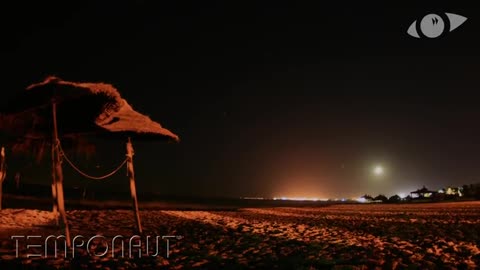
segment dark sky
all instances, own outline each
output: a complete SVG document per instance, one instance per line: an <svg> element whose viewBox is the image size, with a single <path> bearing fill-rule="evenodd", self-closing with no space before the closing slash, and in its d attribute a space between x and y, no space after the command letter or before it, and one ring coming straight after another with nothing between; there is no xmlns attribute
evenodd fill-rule
<svg viewBox="0 0 480 270"><path fill-rule="evenodd" d="M135 109L149 115L180 136L181 144L135 142L138 185L140 191L154 191L164 194L211 196L292 196L347 197L369 194L408 192L424 185L433 189L480 181L479 75L479 9L454 1L443 7L437 1L417 3L361 4L323 4L324 1L256 3L222 1L218 3L171 1L79 1L75 4L15 3L15 7L1 9L1 38L2 100L51 74L73 81L101 81L113 84ZM410 23L432 13L448 12L464 16L469 19L457 29L436 39L415 39L406 33ZM123 157L123 142L105 142L98 149L96 159L80 164L92 174L105 172ZM24 168L26 181L48 180L48 173L29 167ZM66 185L85 183L66 168ZM371 168L380 163L387 172L382 178L372 177ZM112 180L117 184L111 189L123 189L125 179L122 175ZM92 162L103 166L95 171Z"/></svg>

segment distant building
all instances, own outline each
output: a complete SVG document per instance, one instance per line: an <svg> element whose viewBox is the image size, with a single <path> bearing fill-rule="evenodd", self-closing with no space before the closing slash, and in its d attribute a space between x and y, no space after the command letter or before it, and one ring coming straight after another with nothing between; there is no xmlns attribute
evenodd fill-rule
<svg viewBox="0 0 480 270"><path fill-rule="evenodd" d="M459 187L449 187L445 190L445 194L448 195L452 196L461 197L463 196L463 188Z"/></svg>
<svg viewBox="0 0 480 270"><path fill-rule="evenodd" d="M410 192L411 198L414 199L429 198L433 198L438 192L436 191L428 190L424 185L422 188L415 191Z"/></svg>
<svg viewBox="0 0 480 270"><path fill-rule="evenodd" d="M448 188L443 188L438 191L440 192L438 192L442 200L443 199L453 199L461 197L465 196L464 195L464 191L463 187L446 187Z"/></svg>

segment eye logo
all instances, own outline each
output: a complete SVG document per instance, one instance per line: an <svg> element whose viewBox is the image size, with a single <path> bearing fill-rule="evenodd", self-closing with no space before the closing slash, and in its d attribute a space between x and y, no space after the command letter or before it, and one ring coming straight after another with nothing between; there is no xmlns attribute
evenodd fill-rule
<svg viewBox="0 0 480 270"><path fill-rule="evenodd" d="M421 21L419 22L416 20L411 24L407 31L408 34L416 38L426 37L429 38L436 38L442 35L445 31L451 32L465 22L467 18L463 16L450 13L446 13L441 15L433 14L429 14L423 17Z"/></svg>

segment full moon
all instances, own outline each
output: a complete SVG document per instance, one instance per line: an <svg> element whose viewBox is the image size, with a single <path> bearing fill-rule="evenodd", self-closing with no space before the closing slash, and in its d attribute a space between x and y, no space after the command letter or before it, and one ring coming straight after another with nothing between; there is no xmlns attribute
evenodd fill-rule
<svg viewBox="0 0 480 270"><path fill-rule="evenodd" d="M383 174L384 172L384 170L382 166L375 166L373 170L373 173L378 176Z"/></svg>

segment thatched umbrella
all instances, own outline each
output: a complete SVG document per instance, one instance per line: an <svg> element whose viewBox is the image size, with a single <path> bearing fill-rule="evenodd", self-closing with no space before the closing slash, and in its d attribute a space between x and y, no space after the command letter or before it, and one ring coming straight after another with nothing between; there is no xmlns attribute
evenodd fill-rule
<svg viewBox="0 0 480 270"><path fill-rule="evenodd" d="M122 136L128 135L134 137L157 139L167 139L177 141L179 137L146 116L134 111L130 105L122 98L117 90L112 85L103 83L79 83L64 81L56 77L48 77L43 82L31 85L7 105L2 111L4 115L0 128L7 129L8 134L12 135L21 136L28 139L41 139L52 138L52 104L56 105L57 121L59 127L58 134L61 138L66 137L73 137L86 134L97 134L111 136L116 134Z"/></svg>
<svg viewBox="0 0 480 270"><path fill-rule="evenodd" d="M54 198L54 212L57 206L62 217L66 232L67 243L70 247L70 241L68 223L65 211L63 193L63 173L61 163L62 156L60 142L69 139L74 139L87 134L93 134L100 136L127 138L127 165L129 173L131 192L138 232L142 232L140 218L138 212L133 163L133 149L130 138L179 141L179 137L146 116L137 112L121 97L119 93L112 85L103 83L81 83L65 81L55 77L48 77L42 82L31 85L4 108L0 117L0 128L8 137L17 139L14 149L21 150L26 150L32 145L40 145L42 149L47 145L51 145L52 157L52 194Z"/></svg>

